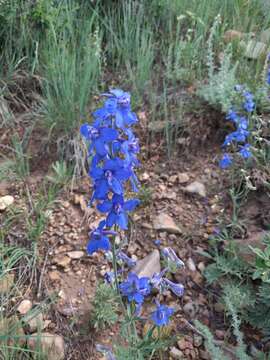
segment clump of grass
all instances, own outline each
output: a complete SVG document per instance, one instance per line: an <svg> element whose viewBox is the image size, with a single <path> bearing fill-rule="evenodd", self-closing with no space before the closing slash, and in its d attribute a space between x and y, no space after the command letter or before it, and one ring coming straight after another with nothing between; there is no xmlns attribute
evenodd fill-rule
<svg viewBox="0 0 270 360"><path fill-rule="evenodd" d="M95 92L97 88L100 75L101 53L101 33L97 23L97 19L95 11L84 13L84 6L78 8L72 5L68 2L64 2L64 5L59 5L58 13L60 18L59 22L50 22L50 36L48 36L42 50L43 70L43 112L46 125L57 132L60 136L72 133L78 126L82 117L86 117L91 94Z"/></svg>

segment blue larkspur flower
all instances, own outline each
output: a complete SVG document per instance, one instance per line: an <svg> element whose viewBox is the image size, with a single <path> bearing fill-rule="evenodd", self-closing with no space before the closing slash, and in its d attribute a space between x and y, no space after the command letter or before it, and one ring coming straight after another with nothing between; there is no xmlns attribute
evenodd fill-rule
<svg viewBox="0 0 270 360"><path fill-rule="evenodd" d="M105 219L99 223L98 227L91 232L89 241L87 245L87 251L89 255L91 255L95 252L99 250L110 251L111 247L110 241L108 235L114 235L117 233L116 232L109 230L104 230L106 223Z"/></svg>
<svg viewBox="0 0 270 360"><path fill-rule="evenodd" d="M246 144L243 146L241 146L241 148L239 152L239 154L240 154L242 158L246 159L250 158L252 154L251 155L250 148L250 144Z"/></svg>
<svg viewBox="0 0 270 360"><path fill-rule="evenodd" d="M162 249L162 255L168 260L173 263L176 267L180 268L185 267L185 265L183 261L177 256L174 250L170 247L167 247Z"/></svg>
<svg viewBox="0 0 270 360"><path fill-rule="evenodd" d="M150 281L152 286L157 289L161 292L164 284L164 277L165 273L170 269L166 268L161 271L162 272L156 273L154 273Z"/></svg>
<svg viewBox="0 0 270 360"><path fill-rule="evenodd" d="M115 276L114 272L110 271L109 271L105 273L104 276L105 281L109 284L112 284L115 280Z"/></svg>
<svg viewBox="0 0 270 360"><path fill-rule="evenodd" d="M107 195L110 190L116 194L122 194L124 190L123 189L122 182L128 179L132 174L129 168L125 167L122 159L118 158L111 159L107 159L104 163L103 167L93 166L90 169L89 174L95 181L95 189L93 197L96 199L105 200Z"/></svg>
<svg viewBox="0 0 270 360"><path fill-rule="evenodd" d="M164 281L165 284L167 288L171 290L176 296L181 297L183 296L184 292L184 286L181 284L175 283L171 281L170 280L165 278Z"/></svg>
<svg viewBox="0 0 270 360"><path fill-rule="evenodd" d="M243 108L248 112L252 112L254 110L255 106L254 98L253 94L248 91L244 91L243 94L244 99L245 97L245 102L243 104Z"/></svg>
<svg viewBox="0 0 270 360"><path fill-rule="evenodd" d="M224 153L224 154L220 161L219 160L219 165L221 169L223 169L227 168L232 164L232 160L230 155L228 153Z"/></svg>
<svg viewBox="0 0 270 360"><path fill-rule="evenodd" d="M129 267L134 267L136 265L136 261L125 254L123 251L119 251L117 254L117 259L121 260L124 263Z"/></svg>
<svg viewBox="0 0 270 360"><path fill-rule="evenodd" d="M266 80L267 84L270 85L270 69L268 69Z"/></svg>
<svg viewBox="0 0 270 360"><path fill-rule="evenodd" d="M157 301L156 303L156 310L153 312L152 313L150 317L153 322L159 327L168 325L170 318L173 314L174 313L174 309L169 307L165 305L160 305Z"/></svg>
<svg viewBox="0 0 270 360"><path fill-rule="evenodd" d="M226 117L226 119L231 121L236 122L238 119L238 114L232 109L230 109L227 114Z"/></svg>
<svg viewBox="0 0 270 360"><path fill-rule="evenodd" d="M128 228L128 217L127 213L134 210L137 205L141 202L137 199L132 199L125 201L123 195L114 194L111 200L107 200L97 205L98 210L103 213L108 213L106 220L107 227L112 227L113 225L117 225L124 230Z"/></svg>
<svg viewBox="0 0 270 360"><path fill-rule="evenodd" d="M139 278L136 273L130 272L126 281L122 282L119 286L119 288L123 296L127 297L128 301L130 302L134 301L139 304L143 303L144 299L145 296L149 295L151 291L151 287L150 282L148 277L143 277Z"/></svg>
<svg viewBox="0 0 270 360"><path fill-rule="evenodd" d="M92 153L93 149L95 149L96 153L101 156L104 156L109 153L108 144L109 143L117 139L118 135L118 132L114 129L106 127L97 127L91 126L88 124L83 124L80 129L81 134L89 141L91 142L91 144L89 148L89 153Z"/></svg>

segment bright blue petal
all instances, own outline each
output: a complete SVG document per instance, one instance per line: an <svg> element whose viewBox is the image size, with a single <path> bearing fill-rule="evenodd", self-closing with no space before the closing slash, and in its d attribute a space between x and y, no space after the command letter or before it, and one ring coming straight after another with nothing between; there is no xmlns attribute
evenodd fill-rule
<svg viewBox="0 0 270 360"><path fill-rule="evenodd" d="M112 190L115 194L119 194L119 195L123 193L123 189L122 185L118 179L114 177L113 177L111 181L110 186Z"/></svg>
<svg viewBox="0 0 270 360"><path fill-rule="evenodd" d="M95 185L95 197L96 199L105 200L109 191L109 187L107 181L104 179L101 180L96 182Z"/></svg>
<svg viewBox="0 0 270 360"><path fill-rule="evenodd" d="M112 208L112 202L109 200L105 200L104 202L97 205L97 208L100 212L105 213L109 212Z"/></svg>
<svg viewBox="0 0 270 360"><path fill-rule="evenodd" d="M129 179L129 178L132 174L130 170L131 169L126 168L122 168L120 169L115 171L115 177L119 180L125 180Z"/></svg>
<svg viewBox="0 0 270 360"><path fill-rule="evenodd" d="M124 127L124 119L120 111L117 111L115 115L115 122L117 127L121 129L125 128Z"/></svg>
<svg viewBox="0 0 270 360"><path fill-rule="evenodd" d="M110 212L107 217L106 222L106 223L108 227L111 227L116 224L117 220L117 216L114 212Z"/></svg>
<svg viewBox="0 0 270 360"><path fill-rule="evenodd" d="M107 149L106 149L104 141L101 141L103 140L99 138L94 141L94 144L97 154L101 156L105 156L107 153Z"/></svg>
<svg viewBox="0 0 270 360"><path fill-rule="evenodd" d="M122 230L127 230L128 228L128 222L126 214L124 212L120 213L117 217L117 223Z"/></svg>
<svg viewBox="0 0 270 360"><path fill-rule="evenodd" d="M89 171L89 175L94 179L97 180L102 178L104 173L104 172L101 168L94 166L92 167L91 167Z"/></svg>
<svg viewBox="0 0 270 360"><path fill-rule="evenodd" d="M123 206L124 210L128 211L132 211L136 208L135 207L139 205L140 201L139 199L132 199L127 201L126 201Z"/></svg>
<svg viewBox="0 0 270 360"><path fill-rule="evenodd" d="M89 255L91 255L95 252L99 250L109 251L111 248L110 242L108 238L104 236L100 239L94 240L90 240L87 246L87 251Z"/></svg>
<svg viewBox="0 0 270 360"><path fill-rule="evenodd" d="M87 124L83 124L80 128L80 132L82 136L83 136L87 139L89 139L89 130L90 126Z"/></svg>
<svg viewBox="0 0 270 360"><path fill-rule="evenodd" d="M100 131L100 133L102 138L105 142L109 142L117 139L118 135L118 133L115 129L109 128L102 128Z"/></svg>

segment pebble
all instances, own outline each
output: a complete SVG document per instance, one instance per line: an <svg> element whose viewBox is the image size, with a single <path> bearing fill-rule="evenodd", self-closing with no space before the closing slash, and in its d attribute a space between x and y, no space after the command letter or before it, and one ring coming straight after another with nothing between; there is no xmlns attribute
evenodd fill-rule
<svg viewBox="0 0 270 360"><path fill-rule="evenodd" d="M53 263L57 264L57 265L65 268L69 265L71 261L70 257L69 257L65 255L56 255L52 260Z"/></svg>
<svg viewBox="0 0 270 360"><path fill-rule="evenodd" d="M165 213L161 213L157 215L157 216L154 220L153 225L155 230L160 231L165 231L169 233L180 234L182 233L181 229L176 225L172 217Z"/></svg>
<svg viewBox="0 0 270 360"><path fill-rule="evenodd" d="M172 359L181 360L182 358L182 360L186 357L184 357L184 353L175 347L172 347L169 354L170 354L170 355Z"/></svg>
<svg viewBox="0 0 270 360"><path fill-rule="evenodd" d="M64 346L65 348L65 346L63 337L59 335L47 333L46 332L44 333L38 333L31 335L28 339L28 345L30 349L34 351L38 351L39 347L45 354L46 352L46 359L51 360L63 360L65 356Z"/></svg>
<svg viewBox="0 0 270 360"><path fill-rule="evenodd" d="M72 259L78 259L82 258L85 254L85 252L81 251L70 251L72 252L68 252L67 255Z"/></svg>
<svg viewBox="0 0 270 360"><path fill-rule="evenodd" d="M196 266L194 260L192 258L188 258L188 260L186 262L187 267L190 271L195 272L196 270Z"/></svg>
<svg viewBox="0 0 270 360"><path fill-rule="evenodd" d="M7 207L11 206L14 202L14 197L10 195L8 195L0 197L0 211L2 211L6 210Z"/></svg>
<svg viewBox="0 0 270 360"><path fill-rule="evenodd" d="M199 262L198 265L198 269L199 269L201 273L203 273L206 267L205 266L204 262Z"/></svg>
<svg viewBox="0 0 270 360"><path fill-rule="evenodd" d="M225 332L222 330L216 330L215 333L216 338L219 340L223 340L225 336Z"/></svg>
<svg viewBox="0 0 270 360"><path fill-rule="evenodd" d="M197 194L201 196L202 197L206 197L206 189L204 184L200 182L196 181L193 182L184 188L187 192Z"/></svg>
<svg viewBox="0 0 270 360"><path fill-rule="evenodd" d="M50 279L53 281L57 281L61 279L61 278L58 271L50 271L48 274Z"/></svg>
<svg viewBox="0 0 270 360"><path fill-rule="evenodd" d="M194 318L198 310L198 305L193 302L189 302L183 306L183 310L185 314L189 316L190 318Z"/></svg>
<svg viewBox="0 0 270 360"><path fill-rule="evenodd" d="M20 314L25 315L32 307L32 302L29 300L23 300L19 305L17 309L17 310Z"/></svg>
<svg viewBox="0 0 270 360"><path fill-rule="evenodd" d="M190 178L188 174L186 173L179 173L178 176L178 182L181 184L187 183L188 182Z"/></svg>

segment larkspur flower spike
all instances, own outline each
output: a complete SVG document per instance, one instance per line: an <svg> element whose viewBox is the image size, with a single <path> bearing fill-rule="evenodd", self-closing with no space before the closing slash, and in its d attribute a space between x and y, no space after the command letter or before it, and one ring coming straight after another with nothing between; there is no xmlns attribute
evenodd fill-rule
<svg viewBox="0 0 270 360"><path fill-rule="evenodd" d="M133 133L130 127L137 122L137 116L131 111L130 100L130 94L119 89L113 89L103 95L107 98L104 103L103 107L97 110L93 113L94 121L92 124L83 124L80 130L81 134L89 143L89 156L92 159L89 171L89 175L93 181L93 192L90 204L91 205L98 200L97 209L106 215L106 219L99 224L98 228L91 232L87 250L90 255L99 250L108 251L112 248L108 235L116 235L116 233L111 233L106 229L114 226L126 231L128 227L128 213L134 210L139 203L139 199L124 199L125 183L129 180L134 190L138 188L138 181L134 169L140 164L137 159L137 155L140 150L138 140Z"/></svg>

